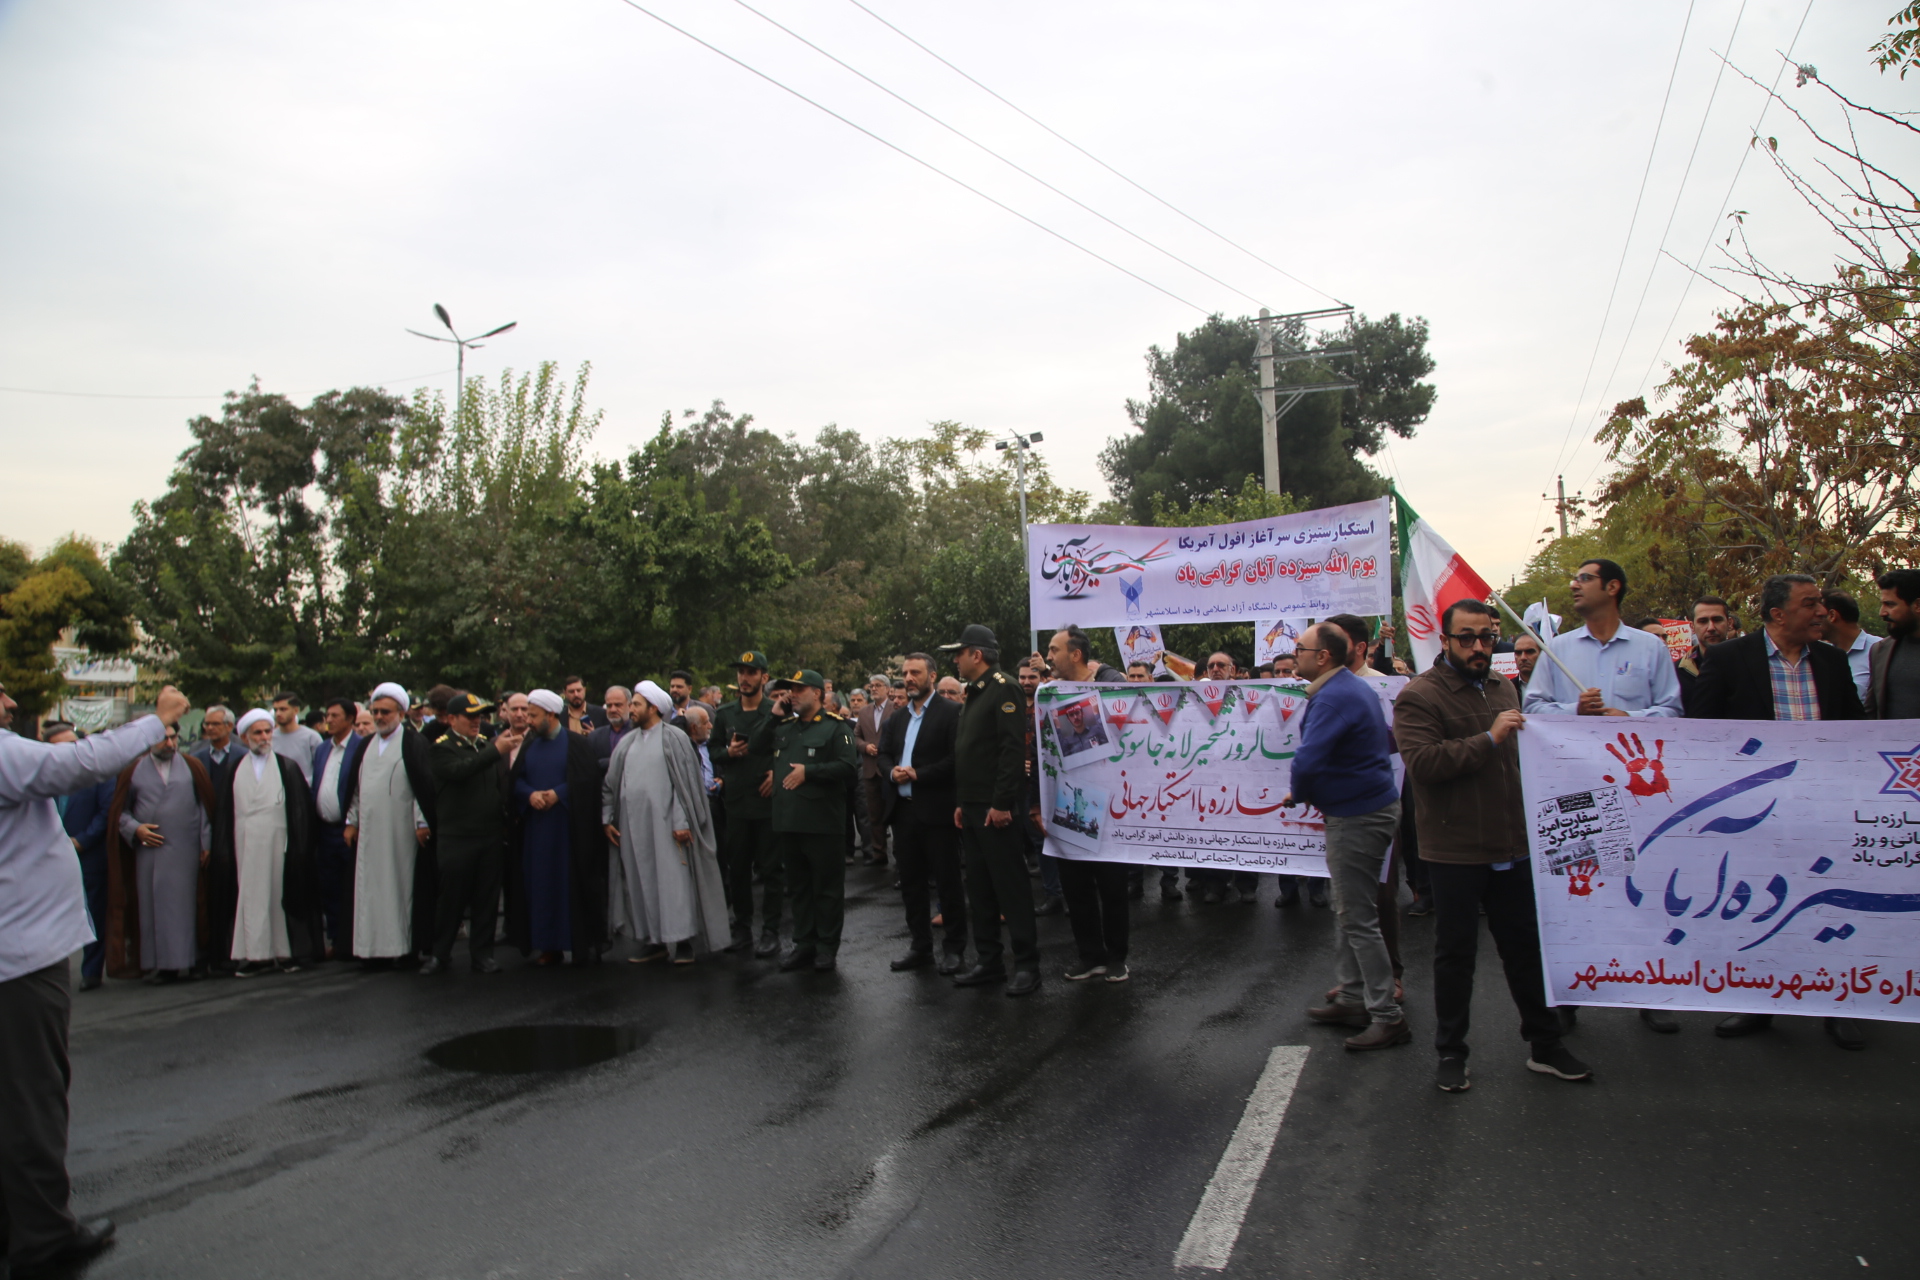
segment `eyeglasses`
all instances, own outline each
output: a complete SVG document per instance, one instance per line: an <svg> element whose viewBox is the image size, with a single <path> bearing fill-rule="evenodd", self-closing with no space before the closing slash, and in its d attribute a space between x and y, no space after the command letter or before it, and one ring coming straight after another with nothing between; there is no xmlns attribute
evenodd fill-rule
<svg viewBox="0 0 1920 1280"><path fill-rule="evenodd" d="M1449 633L1449 638L1466 648L1473 648L1485 645L1490 651L1500 638L1499 632L1463 632Z"/></svg>
<svg viewBox="0 0 1920 1280"><path fill-rule="evenodd" d="M1573 576L1572 581L1577 583L1601 581L1600 575L1591 573L1580 573Z"/></svg>

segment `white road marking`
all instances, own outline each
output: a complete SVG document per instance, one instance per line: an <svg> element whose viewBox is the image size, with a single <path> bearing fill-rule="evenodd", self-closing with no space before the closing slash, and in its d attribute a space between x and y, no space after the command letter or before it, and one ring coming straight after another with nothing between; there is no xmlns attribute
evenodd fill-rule
<svg viewBox="0 0 1920 1280"><path fill-rule="evenodd" d="M1308 1055L1306 1046L1275 1046L1266 1065L1247 1102L1241 1118L1201 1198L1172 1262L1175 1267L1199 1267L1217 1270L1227 1267L1251 1200L1259 1182Z"/></svg>

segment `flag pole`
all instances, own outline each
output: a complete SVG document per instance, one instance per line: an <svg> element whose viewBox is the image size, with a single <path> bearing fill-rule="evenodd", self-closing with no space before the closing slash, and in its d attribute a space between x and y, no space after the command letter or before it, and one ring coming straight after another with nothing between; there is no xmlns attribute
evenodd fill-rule
<svg viewBox="0 0 1920 1280"><path fill-rule="evenodd" d="M1516 613L1496 589L1490 593L1494 602L1519 626L1524 633L1532 637L1540 645L1541 653L1550 659L1567 677L1576 690L1583 690L1581 682L1560 658L1550 650L1545 640Z"/></svg>

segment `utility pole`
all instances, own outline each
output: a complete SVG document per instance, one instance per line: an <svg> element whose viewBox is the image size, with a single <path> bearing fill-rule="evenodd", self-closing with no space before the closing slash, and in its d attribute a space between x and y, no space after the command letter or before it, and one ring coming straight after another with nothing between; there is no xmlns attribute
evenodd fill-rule
<svg viewBox="0 0 1920 1280"><path fill-rule="evenodd" d="M1563 476L1556 476L1556 498L1553 504L1558 518L1559 538L1566 539L1570 533L1569 512L1574 513L1576 519L1584 503L1583 494L1577 491L1570 499L1566 493ZM1554 529L1550 526L1542 531L1543 535L1552 533ZM1547 495L1543 494L1542 501L1547 500Z"/></svg>
<svg viewBox="0 0 1920 1280"><path fill-rule="evenodd" d="M1559 528L1560 538L1565 539L1568 535L1567 507L1564 483L1564 476L1560 474L1557 478L1557 489L1558 495L1557 508L1559 519Z"/></svg>
<svg viewBox="0 0 1920 1280"><path fill-rule="evenodd" d="M1277 353L1273 325L1274 320L1301 320L1331 316L1352 316L1352 307L1341 307L1273 316L1263 306L1259 320L1260 334L1255 354L1259 369L1263 438L1263 485L1269 493L1281 493L1281 476L1278 437L1278 422L1308 394L1324 391L1341 391L1357 389L1358 384L1350 380L1341 380L1289 385L1284 403L1277 403L1275 365L1306 360L1325 360L1354 355L1354 350L1308 351L1285 345L1284 353Z"/></svg>
<svg viewBox="0 0 1920 1280"><path fill-rule="evenodd" d="M994 447L998 451L1012 450L1015 459L1023 569L1031 573L1027 525L1027 496L1024 461L1025 455L1035 443L1041 442L1044 438L1042 433L1034 432L1023 435L1015 431L1008 438L996 442ZM1038 633L1036 629L1034 651L1038 651Z"/></svg>
<svg viewBox="0 0 1920 1280"><path fill-rule="evenodd" d="M1259 395L1262 418L1263 468L1263 485L1269 493L1278 494L1280 490L1280 465L1277 432L1278 422L1275 389L1274 351L1272 320L1268 307L1260 310L1258 343L1256 350L1259 378Z"/></svg>
<svg viewBox="0 0 1920 1280"><path fill-rule="evenodd" d="M408 329L409 333L429 340L456 345L457 351L455 424L460 423L464 398L464 356L467 348L479 349L482 340L506 333L517 327L517 321L498 327L471 339L461 339L453 328L448 311L442 305L435 303L434 313L453 337L444 337Z"/></svg>

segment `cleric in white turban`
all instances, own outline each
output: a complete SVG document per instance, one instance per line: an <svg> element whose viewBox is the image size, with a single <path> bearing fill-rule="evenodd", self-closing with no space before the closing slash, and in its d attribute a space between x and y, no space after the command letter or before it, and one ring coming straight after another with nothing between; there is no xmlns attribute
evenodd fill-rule
<svg viewBox="0 0 1920 1280"><path fill-rule="evenodd" d="M290 969L292 958L322 954L311 789L296 763L274 752L274 716L258 708L241 715L235 733L247 753L216 782L214 837L209 857L208 907L218 943L231 937L226 956L237 963L235 973L242 978L270 967Z"/></svg>
<svg viewBox="0 0 1920 1280"><path fill-rule="evenodd" d="M728 944L728 917L712 819L695 748L684 731L667 722L673 705L668 694L651 680L638 684L631 727L614 753L602 785L601 813L610 847L610 924L614 934L627 933L642 945L636 963L672 955L675 964L692 964L697 951L721 950Z"/></svg>
<svg viewBox="0 0 1920 1280"><path fill-rule="evenodd" d="M349 790L344 837L355 848L351 954L383 964L408 959L431 944L436 907L432 855L427 847L435 817L435 790L425 738L404 722L409 700L404 688L392 682L379 684L369 701L376 731L359 752Z"/></svg>

